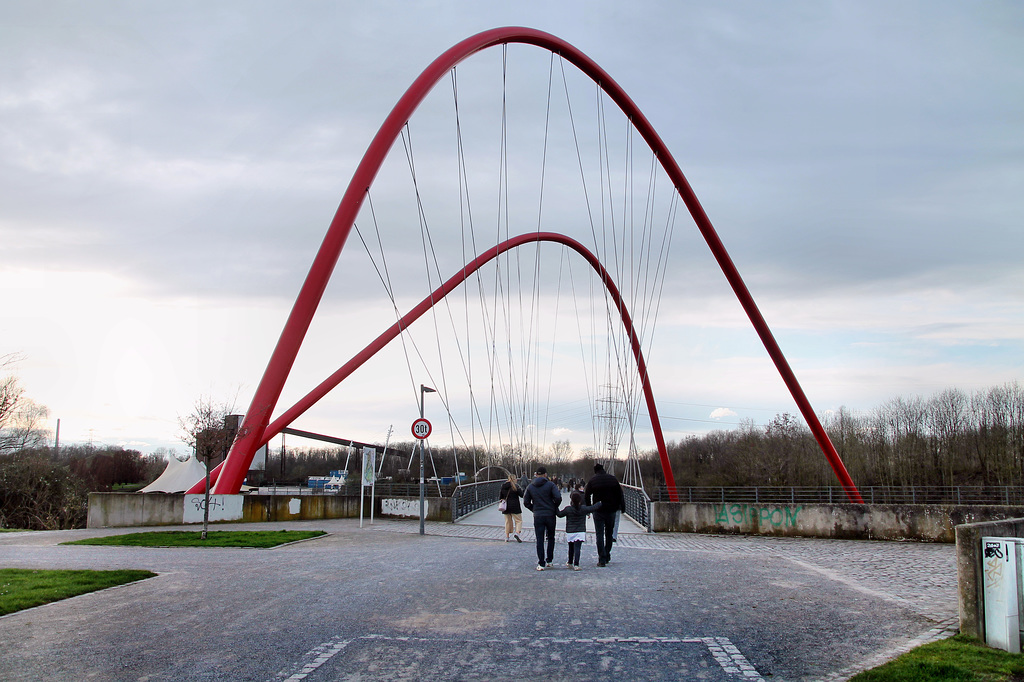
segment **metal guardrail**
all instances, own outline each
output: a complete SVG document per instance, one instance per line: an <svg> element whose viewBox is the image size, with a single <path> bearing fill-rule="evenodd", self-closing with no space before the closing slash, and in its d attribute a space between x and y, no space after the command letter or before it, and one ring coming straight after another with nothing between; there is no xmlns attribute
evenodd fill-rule
<svg viewBox="0 0 1024 682"><path fill-rule="evenodd" d="M476 483L459 485L454 491L451 497L452 522L484 507L495 504L499 501L500 489L505 482L504 478Z"/></svg>
<svg viewBox="0 0 1024 682"><path fill-rule="evenodd" d="M258 490L259 494L278 495L339 495L358 496L360 492L360 487L358 483L344 485L337 489L311 488L306 486L290 485L271 485L259 486ZM419 483L384 483L378 482L375 487L375 497L419 497ZM450 497L457 486L452 485L439 485L433 481L428 481L425 486L425 494L426 498ZM441 495L437 494L440 487Z"/></svg>
<svg viewBox="0 0 1024 682"><path fill-rule="evenodd" d="M1024 486L865 486L857 488L866 504L931 504L1024 506ZM737 487L688 487L680 486L675 488L679 502L725 503L816 504L845 503L849 501L844 489L840 487L781 487L759 486ZM654 492L653 501L670 501L669 492L667 486L659 486Z"/></svg>
<svg viewBox="0 0 1024 682"><path fill-rule="evenodd" d="M624 514L632 519L638 524L646 528L648 532L652 532L651 506L651 500L644 490L641 488L625 485L621 485L625 504Z"/></svg>

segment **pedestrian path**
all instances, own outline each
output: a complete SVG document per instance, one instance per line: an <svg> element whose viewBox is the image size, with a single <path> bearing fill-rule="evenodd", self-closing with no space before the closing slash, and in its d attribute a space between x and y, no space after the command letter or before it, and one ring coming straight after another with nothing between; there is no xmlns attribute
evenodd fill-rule
<svg viewBox="0 0 1024 682"><path fill-rule="evenodd" d="M624 533L621 528L615 551L628 549L673 552L700 552L724 556L779 557L802 569L811 571L863 594L906 609L927 618L947 634L950 628L955 628L957 613L957 580L955 548L952 544L764 537L731 535L726 536L685 533ZM503 526L463 523L427 522L424 532L429 535L504 541ZM419 521L389 521L374 527L382 532L419 533ZM531 525L524 520L523 543L536 541ZM595 541L592 532L588 532L587 544L592 547ZM564 535L560 530L556 535L556 542L564 542Z"/></svg>
<svg viewBox="0 0 1024 682"><path fill-rule="evenodd" d="M497 503L473 512L458 520L455 525L468 526L477 526L492 527L500 529L504 528L504 516L498 509ZM646 528L636 523L627 516L623 515L619 527L619 534L641 534L647 532ZM534 525L532 512L523 507L523 528L530 531L532 536L532 530ZM593 515L587 517L587 527L588 533L593 534L594 530ZM558 526L564 529L564 520L558 519ZM498 533L498 537L503 537L503 530ZM593 542L592 538L588 538L588 542Z"/></svg>
<svg viewBox="0 0 1024 682"><path fill-rule="evenodd" d="M415 679L457 680L507 676L508 669L544 679L802 680L808 682L841 682L910 648L955 632L957 608L955 546L948 544L702 535L678 533L621 533L610 567L596 570L592 544L582 571L535 571L531 528L522 543L506 543L500 526L427 522L420 538L418 520L376 519L372 525L349 519L232 524L234 530L324 529L322 538L272 550L63 546L62 541L152 529L88 529L0 534L0 565L13 568L149 569L158 577L0 617L0 679L248 679L252 680ZM167 623L206 623L206 650L230 652L230 656L181 656L190 646L189 628L167 628ZM286 612L289 627L274 629L268 641L266 623L277 623ZM608 670L588 667L598 657L609 662ZM128 659L110 654L125 649L141 653ZM245 575L246 590L234 589L239 575ZM251 594L272 594L274 598L253 600ZM288 590L280 590L281 576L287 576Z"/></svg>

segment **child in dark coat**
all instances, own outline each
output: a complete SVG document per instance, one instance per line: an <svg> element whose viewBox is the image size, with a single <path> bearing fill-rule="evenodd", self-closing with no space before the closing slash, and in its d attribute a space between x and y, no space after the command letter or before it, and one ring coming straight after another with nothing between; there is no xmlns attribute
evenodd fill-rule
<svg viewBox="0 0 1024 682"><path fill-rule="evenodd" d="M584 544L586 537L586 516L601 507L601 502L588 506L582 506L583 495L578 491L573 491L570 496L570 505L556 511L557 516L566 518L565 534L568 545L568 556L566 567L578 571L582 545Z"/></svg>

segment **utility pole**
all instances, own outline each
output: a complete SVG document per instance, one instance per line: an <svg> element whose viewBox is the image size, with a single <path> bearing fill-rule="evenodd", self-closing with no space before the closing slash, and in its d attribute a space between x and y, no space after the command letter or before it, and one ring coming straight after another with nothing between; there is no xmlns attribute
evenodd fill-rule
<svg viewBox="0 0 1024 682"><path fill-rule="evenodd" d="M623 410L623 402L618 396L615 388L611 383L602 387L607 389L607 397L599 397L597 401L602 410L597 416L604 421L604 428L602 448L607 453L605 464L608 469L609 473L614 473L614 465L621 436L621 422L624 418L621 414Z"/></svg>
<svg viewBox="0 0 1024 682"><path fill-rule="evenodd" d="M379 477L382 471L384 464L384 460L387 454L390 438L392 434L393 430L393 425L389 425L388 434L387 432L386 440L383 453L382 452L381 460L376 473L377 477Z"/></svg>
<svg viewBox="0 0 1024 682"><path fill-rule="evenodd" d="M281 445L280 454L281 458L280 465L280 480L284 482L285 474L285 458L286 454L285 441L285 435L283 432L281 435Z"/></svg>

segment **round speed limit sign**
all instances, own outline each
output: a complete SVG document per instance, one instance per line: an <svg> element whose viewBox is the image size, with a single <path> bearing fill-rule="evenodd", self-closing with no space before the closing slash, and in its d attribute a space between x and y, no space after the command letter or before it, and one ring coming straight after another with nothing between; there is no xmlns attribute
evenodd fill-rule
<svg viewBox="0 0 1024 682"><path fill-rule="evenodd" d="M414 421L412 425L412 434L418 439L426 439L430 434L432 430L432 426L428 420L424 418L421 418Z"/></svg>

